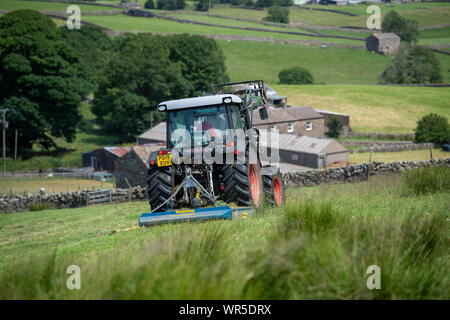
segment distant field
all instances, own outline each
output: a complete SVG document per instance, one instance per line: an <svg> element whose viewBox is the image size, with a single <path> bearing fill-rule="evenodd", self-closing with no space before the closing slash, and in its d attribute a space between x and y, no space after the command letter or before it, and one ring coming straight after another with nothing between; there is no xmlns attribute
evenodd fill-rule
<svg viewBox="0 0 450 320"><path fill-rule="evenodd" d="M389 152L372 152L372 161L383 162L406 161L430 160L430 150L410 150L412 151ZM360 163L364 162L369 163L370 157L370 153L355 153L349 155L349 161L353 163ZM450 158L450 152L445 152L440 149L435 148L432 149L433 159L443 159Z"/></svg>
<svg viewBox="0 0 450 320"><path fill-rule="evenodd" d="M59 11L66 12L67 7L71 5L71 3L66 3L44 2L33 1L11 0L0 0L0 10L10 10L29 9L51 11ZM81 8L81 12L86 11L86 12L103 11L120 11L123 9L95 5L95 3L91 4L76 4Z"/></svg>
<svg viewBox="0 0 450 320"><path fill-rule="evenodd" d="M445 116L450 119L450 92L449 88L403 87L359 85L328 85L324 86L316 85L272 85L279 94L288 96L288 104L295 105L309 105L315 108L323 109L350 115L350 125L354 131L367 132L406 133L412 133L417 121L423 116L431 112Z"/></svg>
<svg viewBox="0 0 450 320"><path fill-rule="evenodd" d="M41 188L45 189L47 193L54 193L67 192L86 189L105 189L112 188L113 184L109 182L103 182L94 180L82 179L77 179L65 178L67 179L53 178L42 179L36 178L29 179L16 179L0 180L0 194L9 194L12 190L12 193L29 193L38 194Z"/></svg>
<svg viewBox="0 0 450 320"><path fill-rule="evenodd" d="M122 31L140 31L147 32L170 33L210 34L228 35L265 37L270 38L292 40L310 40L349 44L364 45L363 41L334 38L314 38L307 36L302 36L269 32L247 31L218 27L214 27L184 23L180 23L162 19L154 18L149 18L133 17L125 15L118 16L86 16L82 19L89 22L95 23L113 30Z"/></svg>

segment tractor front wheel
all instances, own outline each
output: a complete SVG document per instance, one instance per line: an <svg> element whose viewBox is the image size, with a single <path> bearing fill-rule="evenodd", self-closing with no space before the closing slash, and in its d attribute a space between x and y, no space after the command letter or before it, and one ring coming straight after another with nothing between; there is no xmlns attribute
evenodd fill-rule
<svg viewBox="0 0 450 320"><path fill-rule="evenodd" d="M266 196L266 200L272 205L279 206L283 206L285 202L285 190L282 175L279 171L272 175L263 175L264 187L264 192Z"/></svg>

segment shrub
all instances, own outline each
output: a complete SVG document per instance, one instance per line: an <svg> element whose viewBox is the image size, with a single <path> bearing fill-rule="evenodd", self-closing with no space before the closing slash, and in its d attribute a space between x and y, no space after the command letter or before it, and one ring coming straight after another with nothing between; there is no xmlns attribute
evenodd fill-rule
<svg viewBox="0 0 450 320"><path fill-rule="evenodd" d="M448 142L450 139L450 129L447 118L436 114L431 113L421 118L417 123L417 127L415 130L415 143L427 142L431 142L437 144L442 144Z"/></svg>
<svg viewBox="0 0 450 320"><path fill-rule="evenodd" d="M435 83L440 83L442 80L440 62L430 50L422 47L403 44L400 47L381 75L382 80L386 83L399 84Z"/></svg>
<svg viewBox="0 0 450 320"><path fill-rule="evenodd" d="M185 0L157 0L157 9L164 10L171 10L184 9L186 5Z"/></svg>
<svg viewBox="0 0 450 320"><path fill-rule="evenodd" d="M33 212L35 211L50 210L55 208L49 203L45 202L43 203L31 203L29 209L29 210Z"/></svg>
<svg viewBox="0 0 450 320"><path fill-rule="evenodd" d="M450 168L443 166L438 166L434 167L430 166L425 167L416 169L408 171L403 174L403 183L406 188L407 192L416 195L420 195L437 193L442 192L450 192Z"/></svg>
<svg viewBox="0 0 450 320"><path fill-rule="evenodd" d="M211 4L211 9L214 5L214 0L199 0L198 1L196 5L196 10L199 11L208 11L209 9L209 5ZM211 3L209 2L211 1Z"/></svg>
<svg viewBox="0 0 450 320"><path fill-rule="evenodd" d="M279 75L280 83L283 84L309 84L313 83L313 77L309 70L306 69L301 67L295 67L286 69L280 71Z"/></svg>
<svg viewBox="0 0 450 320"><path fill-rule="evenodd" d="M343 128L343 124L342 123L337 116L333 116L327 124L328 132L327 130L326 134L328 137L337 138L339 137L341 133Z"/></svg>
<svg viewBox="0 0 450 320"><path fill-rule="evenodd" d="M409 43L413 43L417 42L417 38L419 34L418 27L418 22L414 20L410 20L402 17L395 11L389 11L385 16L382 23L382 32L392 32L396 34L400 37L402 41Z"/></svg>
<svg viewBox="0 0 450 320"><path fill-rule="evenodd" d="M145 3L144 7L147 9L154 9L155 7L154 1L152 0L147 0Z"/></svg>
<svg viewBox="0 0 450 320"><path fill-rule="evenodd" d="M268 13L266 17L263 18L263 20L267 21L283 23L289 24L289 11L287 8L283 8L277 5L273 5L268 9Z"/></svg>

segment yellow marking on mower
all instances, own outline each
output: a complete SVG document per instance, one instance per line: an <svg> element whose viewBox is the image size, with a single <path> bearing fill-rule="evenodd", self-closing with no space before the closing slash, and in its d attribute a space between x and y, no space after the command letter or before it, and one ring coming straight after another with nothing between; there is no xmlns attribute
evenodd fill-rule
<svg viewBox="0 0 450 320"><path fill-rule="evenodd" d="M241 214L241 218L244 219L248 217L248 216L247 212L242 212Z"/></svg>
<svg viewBox="0 0 450 320"><path fill-rule="evenodd" d="M193 213L196 211L194 210L177 210L179 211L175 211L175 213Z"/></svg>

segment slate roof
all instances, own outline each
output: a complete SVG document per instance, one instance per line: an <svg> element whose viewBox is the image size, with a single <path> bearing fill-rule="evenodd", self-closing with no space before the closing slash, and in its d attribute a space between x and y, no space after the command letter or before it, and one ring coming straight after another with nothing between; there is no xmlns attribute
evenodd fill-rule
<svg viewBox="0 0 450 320"><path fill-rule="evenodd" d="M268 115L268 119L264 120L260 120L259 113L256 109L253 113L253 125L269 124L285 122L292 122L304 120L307 120L324 118L324 116L315 111L312 107L308 106L302 107L290 107L285 109L281 108L267 109Z"/></svg>

